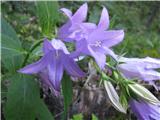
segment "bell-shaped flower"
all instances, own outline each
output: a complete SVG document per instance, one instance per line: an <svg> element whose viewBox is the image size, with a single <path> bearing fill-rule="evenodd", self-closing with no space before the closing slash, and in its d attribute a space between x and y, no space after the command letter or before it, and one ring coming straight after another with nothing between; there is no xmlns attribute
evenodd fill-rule
<svg viewBox="0 0 160 120"><path fill-rule="evenodd" d="M75 57L81 55L79 54L90 55L95 58L96 61L100 68L101 69L103 69L105 65L106 59L106 55L110 55L114 58L116 59L114 52L110 49L111 47L116 45L122 41L124 37L124 31L122 30L112 30L104 31L107 30L109 27L109 17L107 9L104 6L103 8L100 19L98 25L91 23L83 22L86 17L87 13L87 5L86 3L82 5L72 17L72 12L67 9L62 9L65 14L69 17L69 21L64 25L60 28L58 37L63 39L64 40L69 42L75 40L76 42L76 53L75 51L72 55Z"/></svg>
<svg viewBox="0 0 160 120"><path fill-rule="evenodd" d="M124 31L122 30L112 30L104 31L101 29L95 29L94 31L89 34L87 39L83 39L77 42L76 46L76 50L77 56L79 52L80 53L92 56L95 60L100 68L101 69L103 69L105 65L106 61L106 55L110 55L111 56L115 59L116 59L116 56L112 50L110 49L111 47L116 45L122 41L124 37Z"/></svg>
<svg viewBox="0 0 160 120"><path fill-rule="evenodd" d="M87 14L88 6L86 2L85 4L83 4L72 16L72 12L69 10L65 8L60 9L69 19L58 31L58 38L69 42L74 40L73 36L72 38L71 35L72 34L78 31L80 27L80 25L84 20L85 22L86 16L87 18Z"/></svg>
<svg viewBox="0 0 160 120"><path fill-rule="evenodd" d="M70 75L74 77L84 77L85 75L85 74L78 66L75 62L74 60L69 53L65 45L62 41L54 39L51 42L47 40L44 40L43 48L44 56L38 61L32 64L28 65L25 67L19 70L19 72L26 74L30 74L43 73L47 70L48 76L49 76L48 83L51 84L52 84L52 86L56 91L60 91L60 87L61 81L63 75L64 69ZM46 77L46 74L45 75Z"/></svg>
<svg viewBox="0 0 160 120"><path fill-rule="evenodd" d="M122 57L117 61L122 62L122 64L119 64L117 68L121 72L123 76L129 79L138 79L146 81L149 81L147 82L154 80L160 80L160 73L155 70L159 68L160 68L160 59L156 59L148 57L144 58L126 58Z"/></svg>
<svg viewBox="0 0 160 120"><path fill-rule="evenodd" d="M69 35L70 38L76 40L74 41L78 41L84 39L88 39L89 34L95 30L97 29L106 30L109 28L109 15L107 10L104 6L103 8L100 19L98 25L96 25L95 23L85 22L81 22L83 23L79 24L79 28L78 26L77 29Z"/></svg>
<svg viewBox="0 0 160 120"><path fill-rule="evenodd" d="M58 34L58 38L68 42L75 41L73 40L78 41L84 38L87 38L88 34L94 30L97 29L107 30L109 27L109 15L107 10L104 6L103 8L100 19L98 25L94 24L95 23L84 22L87 16L87 12L88 8L87 3L84 3L74 14L74 15L71 14L73 13L69 10L65 8L60 9L69 19L66 24L65 24L59 29Z"/></svg>
<svg viewBox="0 0 160 120"><path fill-rule="evenodd" d="M150 103L148 103L142 100L138 101L132 99L132 101L131 99L129 103L131 108L131 109L136 116L138 120L159 120L160 118L160 105L154 105Z"/></svg>

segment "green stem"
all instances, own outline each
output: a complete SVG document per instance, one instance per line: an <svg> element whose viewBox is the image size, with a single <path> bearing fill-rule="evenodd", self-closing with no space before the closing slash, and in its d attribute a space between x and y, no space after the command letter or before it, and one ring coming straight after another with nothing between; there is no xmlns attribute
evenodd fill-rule
<svg viewBox="0 0 160 120"><path fill-rule="evenodd" d="M32 53L34 49L38 47L43 41L44 40L39 40L41 41L36 42L31 48L27 54L22 65L23 68L26 64L29 58L30 54L31 53Z"/></svg>

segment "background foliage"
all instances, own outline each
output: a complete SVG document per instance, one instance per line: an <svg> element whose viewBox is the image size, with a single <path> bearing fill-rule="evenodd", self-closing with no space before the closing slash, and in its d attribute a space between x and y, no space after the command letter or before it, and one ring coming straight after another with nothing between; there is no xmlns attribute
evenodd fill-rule
<svg viewBox="0 0 160 120"><path fill-rule="evenodd" d="M85 2L54 2L53 4L46 2L39 2L35 4L34 2L2 2L1 5L2 9L1 10L2 15L1 24L2 30L1 34L2 42L2 79L1 84L2 94L2 117L5 113L7 120L15 119L28 120L36 118L44 120L45 119L53 119L51 114L57 113L60 111L53 107L55 103L53 105L52 99L47 96L44 103L42 98L40 95L41 92L36 80L31 77L18 75L17 76L16 71L22 66L22 62L27 54L27 51L31 51L31 46L38 41L43 39L46 35L51 38L55 37L56 32L56 28L60 27L66 20L64 16L55 11L59 8L64 7L68 8L74 11ZM114 48L118 54L126 52L126 56L131 57L144 57L148 56L153 57L160 58L160 16L160 12L159 5L160 7L160 2L104 2L88 2L89 10L89 14L87 19L91 22L97 23L101 14L102 6L106 6L109 12L111 22L110 29L125 29L125 38L123 42L119 45ZM117 119L130 119L131 117L129 114L127 117L119 113L112 113L112 112L107 115L108 119ZM30 56L27 62L30 63L38 58L41 54L41 46L36 49L33 52ZM82 114L73 116L73 120L77 120L82 119ZM27 116L18 116L22 113ZM91 118L97 119L93 114ZM48 109L45 104L45 102L48 106ZM14 111L15 109L15 113L9 111ZM51 13L54 16L50 16Z"/></svg>

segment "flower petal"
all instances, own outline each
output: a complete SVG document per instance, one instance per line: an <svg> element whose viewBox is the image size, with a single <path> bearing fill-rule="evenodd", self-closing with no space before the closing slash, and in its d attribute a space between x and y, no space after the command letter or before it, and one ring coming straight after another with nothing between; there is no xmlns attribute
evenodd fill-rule
<svg viewBox="0 0 160 120"><path fill-rule="evenodd" d="M69 54L69 52L66 47L64 43L60 40L56 39L52 39L51 43L53 47L57 50L59 50L59 49L63 51L67 54Z"/></svg>
<svg viewBox="0 0 160 120"><path fill-rule="evenodd" d="M100 69L104 69L106 61L106 57L105 54L95 51L94 52L90 46L88 48L90 52L90 53L94 58Z"/></svg>
<svg viewBox="0 0 160 120"><path fill-rule="evenodd" d="M87 41L92 44L93 43L94 45L96 41L101 41L103 46L108 47L108 48L113 46L119 43L123 40L124 36L124 31L122 30L114 30L104 31L100 29L97 29L93 31L89 36Z"/></svg>
<svg viewBox="0 0 160 120"><path fill-rule="evenodd" d="M124 37L124 31L122 30L112 30L108 31L105 31L104 35L105 33L104 37L103 42L103 45L106 47L111 47L116 45L122 41Z"/></svg>
<svg viewBox="0 0 160 120"><path fill-rule="evenodd" d="M138 64L120 64L118 65L118 69L123 75L123 76L129 79L139 78L139 76L141 76L139 71L140 71L143 69L140 70L140 67L138 70L137 65Z"/></svg>
<svg viewBox="0 0 160 120"><path fill-rule="evenodd" d="M141 79L147 81L156 80L160 80L160 73L156 71L152 70L147 70L143 71L140 71L141 77Z"/></svg>
<svg viewBox="0 0 160 120"><path fill-rule="evenodd" d="M71 34L71 31L69 31L69 27L70 28L72 24L71 25L71 21L69 21L61 27L59 28L58 33L58 38L65 41L70 42L74 40L71 39L67 37Z"/></svg>
<svg viewBox="0 0 160 120"><path fill-rule="evenodd" d="M72 17L72 22L76 22L77 23L82 22L86 19L87 15L88 7L87 3L84 3L75 13Z"/></svg>
<svg viewBox="0 0 160 120"><path fill-rule="evenodd" d="M91 30L89 29L93 30L91 29L96 29L97 28L96 24L92 23L84 22L86 23L82 23L81 26L83 29Z"/></svg>
<svg viewBox="0 0 160 120"><path fill-rule="evenodd" d="M60 9L70 20L72 16L72 13L69 9L63 8Z"/></svg>
<svg viewBox="0 0 160 120"><path fill-rule="evenodd" d="M47 54L48 52L53 50L53 47L49 40L46 38L44 40L43 46L43 50L44 54Z"/></svg>
<svg viewBox="0 0 160 120"><path fill-rule="evenodd" d="M146 65L146 67L144 68L149 69L156 69L160 68L160 59L159 59L148 57L144 58L143 60Z"/></svg>
<svg viewBox="0 0 160 120"><path fill-rule="evenodd" d="M48 88L50 88L53 92L55 96L59 96L60 95L60 91L55 90L53 86L52 81L49 79L48 70L46 69L42 71L38 74L43 85L44 85Z"/></svg>
<svg viewBox="0 0 160 120"><path fill-rule="evenodd" d="M110 49L104 46L103 47L104 51L105 49L105 54L108 55L109 55L116 60L118 60L117 57L117 55Z"/></svg>
<svg viewBox="0 0 160 120"><path fill-rule="evenodd" d="M107 10L104 6L101 14L101 16L98 26L98 28L105 30L109 28L109 15Z"/></svg>
<svg viewBox="0 0 160 120"><path fill-rule="evenodd" d="M61 81L63 74L63 67L61 61L59 59L53 58L51 63L48 65L49 79L50 79L53 86L56 91L60 91L60 87Z"/></svg>
<svg viewBox="0 0 160 120"><path fill-rule="evenodd" d="M51 62L52 54L54 52L50 52L46 54L40 59L40 60L32 64L28 65L25 67L19 70L18 72L26 74L35 74L42 70Z"/></svg>
<svg viewBox="0 0 160 120"><path fill-rule="evenodd" d="M129 103L130 105L132 110L138 119L139 120L159 120L160 116L160 106L151 104L141 100L142 101L137 101L132 99L132 101L131 99Z"/></svg>
<svg viewBox="0 0 160 120"><path fill-rule="evenodd" d="M72 58L71 59L68 55L64 54L61 50L61 59L62 63L64 66L64 67L68 74L69 74L74 77L84 77L85 75L85 74L79 67Z"/></svg>
<svg viewBox="0 0 160 120"><path fill-rule="evenodd" d="M76 51L78 51L84 54L88 54L87 55L90 53L88 49L88 44L86 40L84 39L81 40L76 43Z"/></svg>

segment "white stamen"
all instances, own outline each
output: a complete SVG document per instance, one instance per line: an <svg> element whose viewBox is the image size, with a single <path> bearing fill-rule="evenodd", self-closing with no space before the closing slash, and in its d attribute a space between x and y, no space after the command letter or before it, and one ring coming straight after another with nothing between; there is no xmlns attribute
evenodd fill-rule
<svg viewBox="0 0 160 120"><path fill-rule="evenodd" d="M101 41L97 41L94 43L89 45L92 45L90 46L101 47L102 46L102 42Z"/></svg>

